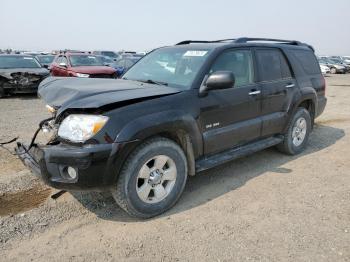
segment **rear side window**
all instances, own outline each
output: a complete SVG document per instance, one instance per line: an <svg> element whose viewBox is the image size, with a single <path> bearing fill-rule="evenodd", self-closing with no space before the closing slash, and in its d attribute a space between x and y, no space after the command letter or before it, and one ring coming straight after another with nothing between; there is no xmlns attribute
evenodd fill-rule
<svg viewBox="0 0 350 262"><path fill-rule="evenodd" d="M293 50L294 55L302 66L304 70L307 74L319 74L320 72L320 70L318 62L313 52L304 50Z"/></svg>
<svg viewBox="0 0 350 262"><path fill-rule="evenodd" d="M285 57L279 50L275 49L266 49L262 50L257 50L256 53L258 68L259 69L260 81L271 81L283 79L291 77L291 73L287 62Z"/></svg>

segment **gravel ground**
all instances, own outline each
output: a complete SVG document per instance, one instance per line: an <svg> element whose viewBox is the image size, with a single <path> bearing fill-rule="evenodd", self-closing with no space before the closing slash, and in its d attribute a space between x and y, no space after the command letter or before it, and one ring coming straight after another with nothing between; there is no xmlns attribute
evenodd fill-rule
<svg viewBox="0 0 350 262"><path fill-rule="evenodd" d="M131 218L118 208L109 194L93 193L66 193L55 200L50 197L56 190L47 187L25 169L18 159L0 148L0 254L3 261L152 261L342 261L350 261L350 140L347 135L350 130L350 75L338 75L327 77L327 94L329 101L325 112L317 121L307 149L303 154L292 157L281 154L272 148L232 162L190 178L183 195L178 204L164 215L148 220L139 220ZM0 142L18 136L23 141L29 141L39 121L48 116L41 100L31 96L18 96L0 100Z"/></svg>

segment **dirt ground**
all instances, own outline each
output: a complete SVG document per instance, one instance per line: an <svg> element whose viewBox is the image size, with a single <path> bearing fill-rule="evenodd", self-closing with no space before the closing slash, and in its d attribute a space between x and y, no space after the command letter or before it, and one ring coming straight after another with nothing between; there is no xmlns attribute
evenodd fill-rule
<svg viewBox="0 0 350 262"><path fill-rule="evenodd" d="M18 159L0 148L0 261L319 261L350 261L350 139L348 135L350 131L350 75L327 76L327 90L328 104L324 113L316 122L307 150L300 155L292 157L284 155L271 148L190 178L183 195L175 207L163 215L149 220L139 220L131 218L118 208L109 194L93 193L66 193L54 201L50 196L58 191L47 187L21 165ZM18 96L0 100L0 142L18 136L23 141L29 141L39 121L47 116L43 102L31 96Z"/></svg>

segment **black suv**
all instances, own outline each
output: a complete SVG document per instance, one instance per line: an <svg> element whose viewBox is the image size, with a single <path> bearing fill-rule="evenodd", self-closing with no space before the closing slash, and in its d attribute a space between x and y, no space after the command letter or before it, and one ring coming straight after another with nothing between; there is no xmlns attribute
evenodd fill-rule
<svg viewBox="0 0 350 262"><path fill-rule="evenodd" d="M156 49L136 63L120 80L101 79L51 78L44 80L39 89L39 96L45 100L48 108L53 114L52 118L42 121L36 135L41 129L53 131L52 139L44 146L33 142L28 146L18 143L17 152L24 163L53 187L68 190L110 190L118 204L131 215L144 218L155 216L172 207L179 198L184 189L188 175L192 176L199 172L248 154L273 146L290 155L298 154L305 148L316 117L322 113L326 105L325 83L312 47L298 41L252 38L241 38L215 41L185 41L173 46Z"/></svg>

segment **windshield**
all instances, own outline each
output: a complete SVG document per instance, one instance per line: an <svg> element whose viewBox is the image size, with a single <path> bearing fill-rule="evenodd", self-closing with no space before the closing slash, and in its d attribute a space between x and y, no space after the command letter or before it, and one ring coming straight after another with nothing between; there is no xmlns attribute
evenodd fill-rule
<svg viewBox="0 0 350 262"><path fill-rule="evenodd" d="M46 55L42 56L38 56L36 57L40 63L45 64L51 64L53 61L55 57L56 56L50 55Z"/></svg>
<svg viewBox="0 0 350 262"><path fill-rule="evenodd" d="M104 64L101 58L96 56L90 55L71 55L69 59L72 67L83 66L103 66Z"/></svg>
<svg viewBox="0 0 350 262"><path fill-rule="evenodd" d="M152 52L143 58L125 73L123 78L126 79L142 81L148 81L150 80L188 89L195 78L199 70L210 53L209 49L192 50L178 47L174 47L170 48L164 48L156 50Z"/></svg>
<svg viewBox="0 0 350 262"><path fill-rule="evenodd" d="M5 69L10 68L8 69L15 68L40 68L41 66L35 58L26 56L0 56L0 68Z"/></svg>

